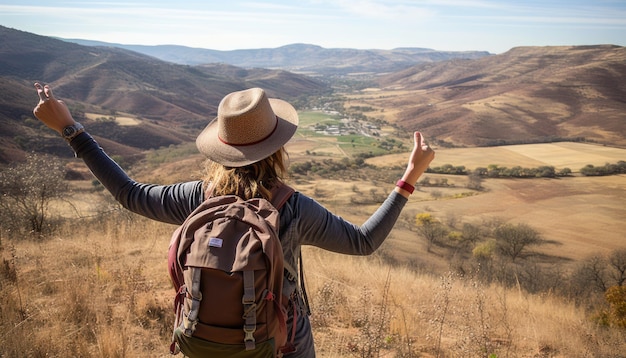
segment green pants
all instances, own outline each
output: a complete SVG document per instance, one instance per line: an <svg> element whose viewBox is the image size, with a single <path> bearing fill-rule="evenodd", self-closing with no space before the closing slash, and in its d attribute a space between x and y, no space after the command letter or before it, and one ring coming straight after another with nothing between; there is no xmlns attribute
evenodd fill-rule
<svg viewBox="0 0 626 358"><path fill-rule="evenodd" d="M257 343L255 349L251 351L245 351L245 344L237 345L223 344L211 342L206 340L194 337L189 337L183 334L181 330L177 329L175 333L175 338L179 346L181 351L186 357L193 358L219 357L242 358L250 357L261 358L273 358L275 355L275 345L273 339L261 343Z"/></svg>

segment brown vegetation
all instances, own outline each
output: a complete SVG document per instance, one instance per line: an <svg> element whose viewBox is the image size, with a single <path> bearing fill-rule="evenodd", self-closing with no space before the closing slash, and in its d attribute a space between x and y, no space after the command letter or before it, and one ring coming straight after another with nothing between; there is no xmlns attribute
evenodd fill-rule
<svg viewBox="0 0 626 358"><path fill-rule="evenodd" d="M530 294L515 287L506 288L449 272L416 271L405 265L390 265L378 254L367 258L347 257L309 248L304 252L307 285L312 301L314 331L319 357L373 357L377 356L416 357L485 357L491 354L498 357L620 357L625 348L624 331L598 326L587 311L568 300L550 293ZM2 357L35 356L61 357L76 356L103 357L166 357L173 320L172 301L174 295L166 270L166 255L169 236L174 227L131 216L108 213L95 218L82 220L63 226L57 234L46 240L2 240L2 266L0 270L1 329L0 340Z"/></svg>

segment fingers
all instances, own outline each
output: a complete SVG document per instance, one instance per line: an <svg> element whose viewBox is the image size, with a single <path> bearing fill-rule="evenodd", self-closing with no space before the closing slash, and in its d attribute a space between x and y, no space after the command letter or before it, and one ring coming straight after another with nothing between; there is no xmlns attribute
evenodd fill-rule
<svg viewBox="0 0 626 358"><path fill-rule="evenodd" d="M423 148L423 137L421 133L417 131L415 132L414 133L414 139L416 147L421 148Z"/></svg>
<svg viewBox="0 0 626 358"><path fill-rule="evenodd" d="M421 133L422 132L415 131L414 134L415 145L414 150L414 154L416 155L415 159L420 158L430 158L429 161L434 157L434 152L432 148L428 144Z"/></svg>
<svg viewBox="0 0 626 358"><path fill-rule="evenodd" d="M421 149L422 151L426 151L430 149L428 145L422 135L421 132L416 131L414 134L415 147Z"/></svg>
<svg viewBox="0 0 626 358"><path fill-rule="evenodd" d="M35 83L34 85L37 90L37 92L41 102L44 102L50 99L54 99L51 88L47 85L43 86L39 83Z"/></svg>
<svg viewBox="0 0 626 358"><path fill-rule="evenodd" d="M41 102L42 102L48 99L46 95L45 96L44 87L39 83L35 83L34 85L37 90L37 92Z"/></svg>
<svg viewBox="0 0 626 358"><path fill-rule="evenodd" d="M45 85L44 88L45 95L49 98L47 99L54 99L52 92L52 89L47 85Z"/></svg>

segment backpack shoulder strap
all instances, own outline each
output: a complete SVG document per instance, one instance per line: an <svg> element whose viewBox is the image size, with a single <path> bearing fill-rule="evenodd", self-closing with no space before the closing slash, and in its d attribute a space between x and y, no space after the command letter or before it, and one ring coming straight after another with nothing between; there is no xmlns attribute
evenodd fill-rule
<svg viewBox="0 0 626 358"><path fill-rule="evenodd" d="M273 206L279 211L289 199L293 195L295 191L292 187L281 182L278 186L274 187L271 191L272 197L270 201Z"/></svg>
<svg viewBox="0 0 626 358"><path fill-rule="evenodd" d="M299 267L296 268L286 261L284 263L285 270L292 281L296 281L297 290L303 301L303 305L307 315L311 315L310 307L304 281L304 274L301 250L298 250L297 257L296 259ZM272 189L272 197L271 204L278 210L284 205L295 192L295 189L286 184L282 183L280 185Z"/></svg>

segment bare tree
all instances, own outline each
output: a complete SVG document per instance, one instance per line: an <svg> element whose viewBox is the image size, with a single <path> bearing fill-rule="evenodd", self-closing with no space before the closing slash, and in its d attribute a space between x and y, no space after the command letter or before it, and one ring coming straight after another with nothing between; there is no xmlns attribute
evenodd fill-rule
<svg viewBox="0 0 626 358"><path fill-rule="evenodd" d="M583 296L589 292L605 292L610 285L607 276L607 265L604 257L597 255L593 255L584 260L575 270L572 276L573 294L579 296Z"/></svg>
<svg viewBox="0 0 626 358"><path fill-rule="evenodd" d="M462 239L464 243L467 247L474 247L476 243L480 240L485 236L486 236L481 227L468 223L464 223L462 227Z"/></svg>
<svg viewBox="0 0 626 358"><path fill-rule="evenodd" d="M605 294L610 288L615 286L622 287L626 286L626 249L619 249L607 255L601 255L595 254L588 257L578 265L571 275L569 293L579 301L585 300L589 301L589 297L600 294Z"/></svg>
<svg viewBox="0 0 626 358"><path fill-rule="evenodd" d="M544 242L544 241L536 230L526 224L521 223L516 225L510 224L503 224L495 229L494 234L496 241L496 246L497 250L502 256L507 257L514 261L518 258L531 246L539 245Z"/></svg>
<svg viewBox="0 0 626 358"><path fill-rule="evenodd" d="M36 233L42 233L49 215L48 208L53 199L61 197L67 190L67 184L64 180L65 170L57 158L51 156L38 154L29 154L25 162L7 168L0 172L0 207L2 214L0 214L0 222L3 227L19 231L23 229Z"/></svg>
<svg viewBox="0 0 626 358"><path fill-rule="evenodd" d="M483 179L480 173L482 173L480 171L476 170L468 174L468 181L466 186L468 189L477 190L481 190L483 189L482 185Z"/></svg>
<svg viewBox="0 0 626 358"><path fill-rule="evenodd" d="M624 286L626 283L626 249L618 249L608 256L607 260L608 264L611 269L609 274L612 280L614 280L616 285L620 286Z"/></svg>

